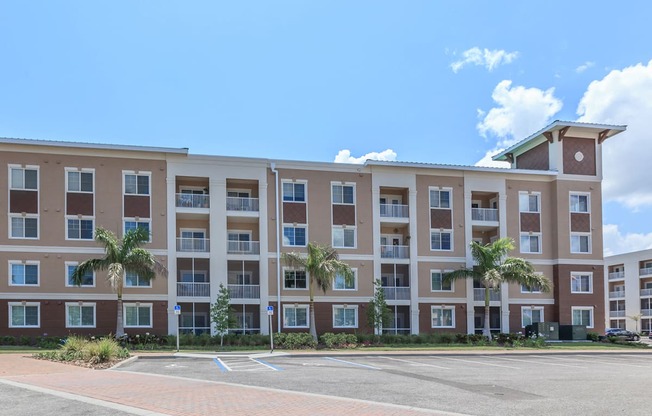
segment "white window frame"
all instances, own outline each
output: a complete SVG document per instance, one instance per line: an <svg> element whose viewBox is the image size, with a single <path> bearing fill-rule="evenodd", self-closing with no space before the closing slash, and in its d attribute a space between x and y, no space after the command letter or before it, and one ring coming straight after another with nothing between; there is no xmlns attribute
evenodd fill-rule
<svg viewBox="0 0 652 416"><path fill-rule="evenodd" d="M570 192L569 197L569 211L572 213L591 213L591 195L590 193L582 192ZM586 206L587 206L587 210L585 211L577 210L573 208L573 197L578 197L578 202L577 207L579 208L580 204L579 203L579 198L582 197L586 197L587 201Z"/></svg>
<svg viewBox="0 0 652 416"><path fill-rule="evenodd" d="M435 251L439 252L444 251L453 251L454 247L454 234L452 229L432 229L431 228L429 237L430 247L430 251ZM449 249L445 249L441 248L437 249L433 248L432 239L434 233L439 233L440 235L440 248L441 246L441 234L445 234L446 233L450 234L450 247Z"/></svg>
<svg viewBox="0 0 652 416"><path fill-rule="evenodd" d="M151 243L152 239L152 223L151 218L147 218L145 219L138 217L123 217L123 228L122 226L123 235L127 233L126 224L128 222L135 222L137 228L141 223L144 224L148 224L148 226L149 240L145 242Z"/></svg>
<svg viewBox="0 0 652 416"><path fill-rule="evenodd" d="M64 272L65 280L65 286L68 287L90 288L96 286L96 274L94 271L92 272L93 280L93 284L91 285L82 285L78 286L70 284L69 279L69 268L78 266L78 262L67 261L63 264L65 264L65 274Z"/></svg>
<svg viewBox="0 0 652 416"><path fill-rule="evenodd" d="M358 321L359 323L358 314L358 305L338 304L340 305L332 305L332 318L333 328L358 328ZM354 311L354 325L336 325L336 310L342 310L346 311L350 310ZM346 321L346 319L343 320Z"/></svg>
<svg viewBox="0 0 652 416"><path fill-rule="evenodd" d="M122 189L123 195L149 196L153 195L152 194L152 174L150 171L146 171L122 170ZM138 176L144 176L148 177L148 193L138 193ZM126 187L126 176L136 176L136 192L127 192Z"/></svg>
<svg viewBox="0 0 652 416"><path fill-rule="evenodd" d="M79 241L91 241L94 239L95 221L94 216L81 216L77 215L71 216L67 215L64 220L65 222L66 240ZM70 231L68 221L70 220L74 220L78 221L80 232L80 238L74 238L70 237L69 233ZM92 221L91 234L91 238L81 238L81 221Z"/></svg>
<svg viewBox="0 0 652 416"><path fill-rule="evenodd" d="M252 283L253 276L253 272L249 270L240 270L236 271L228 271L227 275L227 284L234 285L255 285ZM232 277L235 277L235 280L242 280L242 283L228 283L228 282L232 280Z"/></svg>
<svg viewBox="0 0 652 416"><path fill-rule="evenodd" d="M9 213L8 218L8 239L33 240L38 240L40 237L40 216L37 214L27 214ZM37 223L36 230L36 237L25 237L25 226L24 219L35 219ZM17 218L23 219L23 236L12 236L12 219Z"/></svg>
<svg viewBox="0 0 652 416"><path fill-rule="evenodd" d="M37 165L28 165L8 164L8 186L9 190L17 190L34 191L38 192L40 189L40 167ZM25 170L36 170L36 189L29 188L25 188ZM23 187L13 187L12 180L12 169L19 169L23 171Z"/></svg>
<svg viewBox="0 0 652 416"><path fill-rule="evenodd" d="M283 290L308 290L308 286L310 285L310 278L308 272L303 269L299 268L288 267L284 267L282 268ZM285 276L286 272L294 272L295 274L295 284L296 282L296 273L297 271L301 271L305 272L306 276L306 286L305 288L291 287L286 287L285 282Z"/></svg>
<svg viewBox="0 0 652 416"><path fill-rule="evenodd" d="M432 209L444 209L453 210L453 188L449 187L429 187L429 191L428 195L429 201L429 207ZM441 207L441 192L447 192L449 196L449 207ZM436 205L433 204L433 192L439 192L438 200Z"/></svg>
<svg viewBox="0 0 652 416"><path fill-rule="evenodd" d="M525 314L526 310L531 312L535 310L540 311L540 320L536 322L545 322L544 313L544 307L542 306L522 306L521 309L521 328L525 328L526 325L529 325L533 324L532 319L532 315L530 315L530 323L528 324L525 321Z"/></svg>
<svg viewBox="0 0 652 416"><path fill-rule="evenodd" d="M282 246L287 247L306 247L309 240L308 235L308 228L306 224L292 224L284 223L283 226L282 242ZM285 228L291 228L295 230L298 229L305 229L305 240L304 244L290 244L286 243L285 234ZM296 239L296 232L295 234L295 241Z"/></svg>
<svg viewBox="0 0 652 416"><path fill-rule="evenodd" d="M90 168L86 168L66 167L65 170L65 188L67 193L75 193L94 194L95 186L95 169ZM92 174L92 191L85 191L81 190L81 174ZM77 173L79 176L79 184L80 190L70 190L69 175L71 173Z"/></svg>
<svg viewBox="0 0 652 416"><path fill-rule="evenodd" d="M300 304L296 306L292 304L289 305L284 303L283 308L283 328L309 328L310 322L310 314L309 305L304 304ZM306 325L300 325L290 326L286 325L286 319L288 309L296 310L295 309L306 309Z"/></svg>
<svg viewBox="0 0 652 416"><path fill-rule="evenodd" d="M454 281L450 281L450 284L451 288L449 289L443 289L444 281L444 275L447 273L451 272L452 270L431 269L430 272L430 291L434 293L450 293L454 292L455 288L454 285ZM442 281L442 289L437 290L433 288L433 282L432 277L434 273L438 273L441 275Z"/></svg>
<svg viewBox="0 0 652 416"><path fill-rule="evenodd" d="M535 254L541 254L542 252L542 234L540 233L526 232L521 232L520 234L519 243L519 247L520 253ZM538 246L539 250L537 251L530 251L528 246L528 251L524 250L525 246L523 245L521 239L524 237L530 237L528 238L536 237L538 240Z"/></svg>
<svg viewBox="0 0 652 416"><path fill-rule="evenodd" d="M8 328L40 328L40 302L8 302ZM37 307L37 325L13 325L12 321L13 315L13 306L19 306L24 308L27 307Z"/></svg>
<svg viewBox="0 0 652 416"><path fill-rule="evenodd" d="M40 287L40 261L33 261L13 260L8 261L8 282L9 286L18 287ZM12 265L23 265L21 266L35 265L37 268L37 284L16 284L12 283ZM25 277L23 277L23 278L25 282Z"/></svg>
<svg viewBox="0 0 652 416"><path fill-rule="evenodd" d="M570 236L570 252L573 254L592 254L592 236L590 232L586 233L587 232L572 232ZM573 239L577 238L581 249L581 240L583 237L587 237L587 251L577 251L573 250Z"/></svg>
<svg viewBox="0 0 652 416"><path fill-rule="evenodd" d="M431 319L430 317L431 324L431 328L455 328L456 317L455 314L455 306L433 305L431 305ZM434 315L436 310L440 310L442 311L447 310L451 310L451 325L442 325L436 325L434 321ZM442 320L442 324L443 324L443 318ZM442 313L442 319L443 315Z"/></svg>
<svg viewBox="0 0 652 416"><path fill-rule="evenodd" d="M298 203L308 203L308 199L307 180L291 180L284 179L286 180L281 180L281 188L280 192L281 192L280 198L281 202ZM304 201L298 201L294 199L295 192L294 189L294 185L303 185L304 189ZM284 184L292 184L293 186L292 196L292 200L285 200Z"/></svg>
<svg viewBox="0 0 652 416"><path fill-rule="evenodd" d="M145 289L152 288L152 282L153 278L148 281L148 285L128 285L127 271L125 269L124 274L124 278L123 287L126 288ZM141 277L136 273L137 278L139 283L141 281Z"/></svg>
<svg viewBox="0 0 652 416"><path fill-rule="evenodd" d="M332 225L332 248L351 249L357 249L357 226L340 226ZM345 232L349 230L353 230L353 246L340 245L336 245L335 234L341 230L342 232L342 239L343 245L346 240L345 236Z"/></svg>
<svg viewBox="0 0 652 416"><path fill-rule="evenodd" d="M153 303L131 302L128 303L123 303L123 310L124 328L153 328ZM149 308L150 314L150 325L128 325L127 320L127 314L126 312L128 307L132 307L141 308L145 307Z"/></svg>
<svg viewBox="0 0 652 416"><path fill-rule="evenodd" d="M571 293L576 294L593 294L593 272L570 272L570 287ZM573 288L573 279L579 277L588 277L589 285L589 291L575 290Z"/></svg>
<svg viewBox="0 0 652 416"><path fill-rule="evenodd" d="M541 213L541 192L537 192L519 191L519 213ZM534 211L530 210L530 204L529 197L531 196L536 196L537 200L537 209ZM528 206L526 210L523 210L521 201L522 197L528 197Z"/></svg>
<svg viewBox="0 0 652 416"><path fill-rule="evenodd" d="M332 205L356 205L356 183L352 182L331 182L331 201ZM348 187L352 188L352 194L353 202L344 202L344 187ZM341 194L339 195L341 198L341 202L336 202L335 199L336 196L335 187L341 187Z"/></svg>
<svg viewBox="0 0 652 416"><path fill-rule="evenodd" d="M337 274L333 279L332 288L335 291L349 291L349 292L358 290L358 272L357 268L352 268L353 274L353 287L351 288L345 288L347 287L339 288L336 285ZM342 281L345 287L346 286L346 282L343 278Z"/></svg>
<svg viewBox="0 0 652 416"><path fill-rule="evenodd" d="M97 323L96 308L96 303L92 302L65 302L65 320L66 328L95 328ZM93 325L85 325L81 322L82 316L81 312L81 308L87 308L92 306L93 312ZM71 324L70 320L69 309L71 307L75 307L80 308L80 325L75 325Z"/></svg>
<svg viewBox="0 0 652 416"><path fill-rule="evenodd" d="M571 309L571 317L572 325L579 325L581 324L576 323L574 319L574 311L578 310L582 311L586 310L590 311L590 316L589 314L590 322L591 320L590 325L586 325L586 329L590 329L594 328L595 323L594 308L593 306L572 306Z"/></svg>

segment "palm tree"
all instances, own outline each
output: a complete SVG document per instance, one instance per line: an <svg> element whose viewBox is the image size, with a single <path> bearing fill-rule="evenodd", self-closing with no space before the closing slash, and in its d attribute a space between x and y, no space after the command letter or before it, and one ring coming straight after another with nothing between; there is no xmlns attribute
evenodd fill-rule
<svg viewBox="0 0 652 416"><path fill-rule="evenodd" d="M349 265L339 260L338 254L336 250L329 246L323 246L316 243L308 243L307 248L307 254L295 253L284 253L283 258L286 264L292 267L300 268L304 269L309 276L308 289L309 287L310 311L310 333L316 340L317 338L315 323L313 283L317 285L324 293L331 287L332 282L336 275L342 275L347 283L351 282L354 277L353 272Z"/></svg>
<svg viewBox="0 0 652 416"><path fill-rule="evenodd" d="M485 290L485 306L483 335L490 338L490 290L499 290L502 283L514 283L522 285L531 290L536 288L544 292L550 292L552 286L550 280L543 275L535 273L532 264L522 258L506 257L508 253L514 249L514 241L510 238L501 238L490 244L484 245L475 242L471 242L471 253L476 265L471 268L462 268L444 275L445 281L452 281L460 279L471 279L481 283Z"/></svg>
<svg viewBox="0 0 652 416"><path fill-rule="evenodd" d="M72 280L77 286L81 285L85 274L91 271L102 271L107 270L107 280L118 297L117 306L117 318L116 337L124 336L123 308L122 295L124 283L124 277L127 272L131 272L148 281L155 278L157 274L167 275L167 269L149 251L139 246L149 241L149 231L139 227L126 232L122 240L118 239L114 233L98 226L95 231L95 240L104 246L106 255L102 258L90 259L78 264L72 275Z"/></svg>

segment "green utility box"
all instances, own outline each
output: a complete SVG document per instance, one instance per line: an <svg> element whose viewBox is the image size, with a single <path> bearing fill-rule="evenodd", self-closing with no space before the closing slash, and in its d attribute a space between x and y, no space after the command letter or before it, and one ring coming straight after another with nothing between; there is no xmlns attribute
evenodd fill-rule
<svg viewBox="0 0 652 416"><path fill-rule="evenodd" d="M531 329L533 334L540 334L544 339L549 340L560 340L559 333L559 322L540 322L532 324Z"/></svg>
<svg viewBox="0 0 652 416"><path fill-rule="evenodd" d="M559 339L561 340L586 341L587 337L587 333L586 326L582 325L559 325Z"/></svg>

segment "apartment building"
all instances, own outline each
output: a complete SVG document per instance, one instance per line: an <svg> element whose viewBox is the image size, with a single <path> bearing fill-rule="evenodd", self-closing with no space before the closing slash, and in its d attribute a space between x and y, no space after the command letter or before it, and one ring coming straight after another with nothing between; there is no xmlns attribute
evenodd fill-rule
<svg viewBox="0 0 652 416"><path fill-rule="evenodd" d="M367 332L366 309L376 279L380 279L393 317L384 332L410 334L442 331L464 333L482 332L485 290L470 281L444 282L441 276L449 270L474 265L469 248L470 241L488 243L506 235L516 240L515 256L523 256L554 283L554 291L546 294L507 284L491 294L490 324L493 331L518 332L531 322L546 321L584 325L595 331L603 330L604 302L601 195L601 146L604 140L625 130L624 126L555 122L494 157L510 163L510 169L416 163L367 161L364 165L193 155L186 150L0 139L0 158L7 167L7 177L0 176L0 183L7 185L7 230L0 229L0 263L7 262L7 279L0 279L0 334L109 333L115 326L115 298L101 273L88 277L88 286L72 287L67 276L76 263L103 253L92 240L92 230L99 225L121 234L132 226L148 227L153 237L147 247L168 265L168 277L142 283L137 276L127 276L125 291L126 332L175 333L178 324L182 332L210 333L209 309L222 284L229 290L236 321L235 333L308 331L309 321L308 275L282 263L283 252L303 252L308 241L332 245L355 272L354 283L336 277L329 292L315 292L317 332ZM276 308L270 329L266 307ZM181 306L181 316L173 315L173 305Z"/></svg>
<svg viewBox="0 0 652 416"><path fill-rule="evenodd" d="M627 329L633 331L652 331L652 249L639 251L610 256L605 258L605 273L608 277L605 281L605 304L607 305L605 319L607 327Z"/></svg>

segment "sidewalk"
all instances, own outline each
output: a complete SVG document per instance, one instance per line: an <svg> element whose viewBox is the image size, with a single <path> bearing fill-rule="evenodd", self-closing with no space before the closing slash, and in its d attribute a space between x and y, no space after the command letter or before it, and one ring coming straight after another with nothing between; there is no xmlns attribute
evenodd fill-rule
<svg viewBox="0 0 652 416"><path fill-rule="evenodd" d="M68 398L87 402L90 398L93 404L111 407L124 412L143 415L242 415L287 416L352 414L357 415L399 416L436 415L452 415L447 413L365 401L286 391L164 376L150 375L108 370L93 370L70 365L34 359L24 354L0 354L0 384L4 383L59 395L63 394ZM43 414L48 414L47 403L43 403Z"/></svg>

